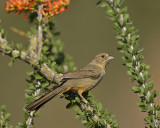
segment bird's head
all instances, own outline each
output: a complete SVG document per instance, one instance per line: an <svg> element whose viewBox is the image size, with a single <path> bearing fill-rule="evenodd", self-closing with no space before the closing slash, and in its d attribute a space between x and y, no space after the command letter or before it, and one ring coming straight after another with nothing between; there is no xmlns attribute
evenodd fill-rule
<svg viewBox="0 0 160 128"><path fill-rule="evenodd" d="M105 68L105 67L108 63L108 62L113 59L115 58L106 53L101 53L97 55L96 56L92 61L92 62L90 63L95 64L101 67Z"/></svg>

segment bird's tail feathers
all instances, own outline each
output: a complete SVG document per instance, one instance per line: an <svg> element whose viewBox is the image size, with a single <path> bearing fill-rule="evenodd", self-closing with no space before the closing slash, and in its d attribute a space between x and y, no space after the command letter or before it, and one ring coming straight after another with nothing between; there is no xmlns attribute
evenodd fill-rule
<svg viewBox="0 0 160 128"><path fill-rule="evenodd" d="M27 110L32 111L37 110L41 107L47 102L49 101L54 97L59 94L64 92L64 91L67 89L62 86L61 86L59 87L45 95L40 98L41 99L36 100L30 104L26 107Z"/></svg>

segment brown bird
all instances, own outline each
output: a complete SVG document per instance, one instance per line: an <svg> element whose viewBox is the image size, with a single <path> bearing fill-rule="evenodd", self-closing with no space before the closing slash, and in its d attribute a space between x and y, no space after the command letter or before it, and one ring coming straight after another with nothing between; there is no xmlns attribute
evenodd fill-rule
<svg viewBox="0 0 160 128"><path fill-rule="evenodd" d="M57 95L60 94L64 93L68 91L72 91L78 93L79 95L86 104L87 102L87 101L82 95L83 92L88 91L93 88L100 82L103 77L105 73L105 68L108 63L113 57L108 55L107 53L101 53L97 55L96 56L88 65L87 65L80 68L76 70L63 75L62 83L61 86L60 86L54 90L43 96L39 99L30 104L25 108L30 111L37 110L41 107L47 102Z"/></svg>

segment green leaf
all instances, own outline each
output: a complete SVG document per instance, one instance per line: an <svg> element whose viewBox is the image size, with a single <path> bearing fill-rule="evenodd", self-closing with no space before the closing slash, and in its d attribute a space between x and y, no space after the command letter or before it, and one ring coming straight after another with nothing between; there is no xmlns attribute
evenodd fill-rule
<svg viewBox="0 0 160 128"><path fill-rule="evenodd" d="M8 112L5 116L5 120L8 121L10 120L11 116L10 112L9 114Z"/></svg>
<svg viewBox="0 0 160 128"><path fill-rule="evenodd" d="M4 112L6 111L6 106L4 105L2 105L0 109L3 113Z"/></svg>
<svg viewBox="0 0 160 128"><path fill-rule="evenodd" d="M101 112L97 111L97 115L100 116L102 115Z"/></svg>
<svg viewBox="0 0 160 128"><path fill-rule="evenodd" d="M25 97L27 104L29 104L33 101L33 97L28 95L28 94L25 93Z"/></svg>
<svg viewBox="0 0 160 128"><path fill-rule="evenodd" d="M115 123L114 126L114 128L118 128L119 127L117 123Z"/></svg>
<svg viewBox="0 0 160 128"><path fill-rule="evenodd" d="M110 125L113 121L113 119L111 118L110 119L109 117L108 122Z"/></svg>
<svg viewBox="0 0 160 128"><path fill-rule="evenodd" d="M140 88L137 86L133 86L132 89L134 92L135 93L139 93L140 92Z"/></svg>
<svg viewBox="0 0 160 128"><path fill-rule="evenodd" d="M44 88L48 86L49 84L48 80L47 82L46 82L42 84L42 88Z"/></svg>
<svg viewBox="0 0 160 128"><path fill-rule="evenodd" d="M11 60L8 64L9 67L12 67L14 62L14 60Z"/></svg>
<svg viewBox="0 0 160 128"><path fill-rule="evenodd" d="M158 111L160 111L160 106L157 104L155 104L155 109Z"/></svg>
<svg viewBox="0 0 160 128"><path fill-rule="evenodd" d="M99 1L95 4L98 6L101 5L102 0L98 0ZM105 4L106 4L106 3L105 2ZM104 7L105 7L105 6L104 5Z"/></svg>
<svg viewBox="0 0 160 128"><path fill-rule="evenodd" d="M43 55L42 55L40 59L41 59L42 62L46 62L47 61L47 57Z"/></svg>
<svg viewBox="0 0 160 128"><path fill-rule="evenodd" d="M146 112L147 111L146 107L140 107L140 109L142 112Z"/></svg>
<svg viewBox="0 0 160 128"><path fill-rule="evenodd" d="M116 38L118 41L122 41L123 42L124 41L124 37L120 36L122 35L117 35Z"/></svg>
<svg viewBox="0 0 160 128"><path fill-rule="evenodd" d="M127 74L131 76L132 74L132 72L131 71L127 71Z"/></svg>
<svg viewBox="0 0 160 128"><path fill-rule="evenodd" d="M37 74L35 77L35 78L39 80L40 79L44 78L43 77Z"/></svg>
<svg viewBox="0 0 160 128"><path fill-rule="evenodd" d="M43 49L43 53L44 52L48 51L49 47L47 46L43 46L42 51Z"/></svg>
<svg viewBox="0 0 160 128"><path fill-rule="evenodd" d="M38 111L37 110L34 114L34 116L40 116L40 112Z"/></svg>
<svg viewBox="0 0 160 128"><path fill-rule="evenodd" d="M100 118L100 123L102 126L106 126L105 120L102 118L101 120Z"/></svg>
<svg viewBox="0 0 160 128"><path fill-rule="evenodd" d="M87 122L87 120L82 120L82 122L81 120L82 124L86 124Z"/></svg>
<svg viewBox="0 0 160 128"><path fill-rule="evenodd" d="M153 81L151 81L147 83L147 88L149 91L152 90L154 85L153 86Z"/></svg>
<svg viewBox="0 0 160 128"><path fill-rule="evenodd" d="M112 9L108 9L107 12L107 13L109 16L113 16L114 15L114 11Z"/></svg>
<svg viewBox="0 0 160 128"><path fill-rule="evenodd" d="M23 123L22 122L18 122L18 125L22 127L23 127Z"/></svg>
<svg viewBox="0 0 160 128"><path fill-rule="evenodd" d="M29 88L29 89L34 90L36 89L34 85L32 84L34 83L30 83L28 84Z"/></svg>
<svg viewBox="0 0 160 128"><path fill-rule="evenodd" d="M114 0L113 3L114 7L117 8L120 4L120 0Z"/></svg>
<svg viewBox="0 0 160 128"><path fill-rule="evenodd" d="M30 115L26 110L24 113L25 120L26 119L27 120Z"/></svg>
<svg viewBox="0 0 160 128"><path fill-rule="evenodd" d="M64 98L64 94L62 94L61 93L60 98Z"/></svg>
<svg viewBox="0 0 160 128"><path fill-rule="evenodd" d="M16 44L16 46L17 50L21 51L22 49L22 44Z"/></svg>
<svg viewBox="0 0 160 128"><path fill-rule="evenodd" d="M51 67L54 67L56 64L56 62L52 62L51 65Z"/></svg>
<svg viewBox="0 0 160 128"><path fill-rule="evenodd" d="M159 91L158 93L156 90L150 94L155 98L158 97L158 96L160 93Z"/></svg>
<svg viewBox="0 0 160 128"><path fill-rule="evenodd" d="M130 68L132 67L132 63L126 63L126 66Z"/></svg>
<svg viewBox="0 0 160 128"><path fill-rule="evenodd" d="M147 119L146 121L148 122L151 127L151 128L155 128L155 126L152 122L151 119ZM146 118L145 117L145 119L146 119Z"/></svg>
<svg viewBox="0 0 160 128"><path fill-rule="evenodd" d="M79 97L75 97L76 102L79 103L80 103L80 101Z"/></svg>
<svg viewBox="0 0 160 128"><path fill-rule="evenodd" d="M129 22L129 14L126 14L124 15L124 19L123 22L124 20L123 24L125 24Z"/></svg>
<svg viewBox="0 0 160 128"><path fill-rule="evenodd" d="M120 12L120 13L125 14L123 13L127 13L128 9L129 8L125 7L121 9Z"/></svg>
<svg viewBox="0 0 160 128"><path fill-rule="evenodd" d="M150 68L150 65L146 65L145 67L145 71L146 70Z"/></svg>
<svg viewBox="0 0 160 128"><path fill-rule="evenodd" d="M0 27L0 31L2 38L6 38L5 34L5 30L1 28Z"/></svg>
<svg viewBox="0 0 160 128"><path fill-rule="evenodd" d="M139 107L145 107L147 105L143 102L140 102L136 103Z"/></svg>
<svg viewBox="0 0 160 128"><path fill-rule="evenodd" d="M73 105L71 102L67 104L66 107L68 109L70 109Z"/></svg>
<svg viewBox="0 0 160 128"><path fill-rule="evenodd" d="M32 93L34 91L30 89L25 89L25 92L28 93Z"/></svg>
<svg viewBox="0 0 160 128"><path fill-rule="evenodd" d="M151 115L155 114L154 113L154 109L153 111L154 108L153 107L149 107L149 109L148 113Z"/></svg>
<svg viewBox="0 0 160 128"><path fill-rule="evenodd" d="M30 76L34 74L34 71L28 71L27 74L28 75Z"/></svg>
<svg viewBox="0 0 160 128"><path fill-rule="evenodd" d="M74 109L77 111L77 115L81 115L81 116L85 115L83 111L81 110L79 110L81 109L77 107L77 109Z"/></svg>
<svg viewBox="0 0 160 128"><path fill-rule="evenodd" d="M122 46L125 44L121 41L118 41L118 44Z"/></svg>

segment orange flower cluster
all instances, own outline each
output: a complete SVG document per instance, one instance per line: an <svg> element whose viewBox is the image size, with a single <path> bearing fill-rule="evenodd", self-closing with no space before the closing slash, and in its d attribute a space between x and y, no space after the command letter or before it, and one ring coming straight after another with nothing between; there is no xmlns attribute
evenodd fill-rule
<svg viewBox="0 0 160 128"><path fill-rule="evenodd" d="M5 10L8 12L14 12L14 11L19 14L20 13L24 11L27 12L27 11L32 12L35 10L35 1L33 0L10 0L6 2L5 6Z"/></svg>
<svg viewBox="0 0 160 128"><path fill-rule="evenodd" d="M52 15L58 14L66 10L67 8L67 6L70 2L70 0L55 0L57 1L51 0L10 0L6 2L5 6L5 10L8 12L15 12L19 14L23 12L28 12L32 13L36 11L37 11L38 6L39 4L43 4L44 5L42 9L41 10L41 11L44 16L48 18L49 17L54 16Z"/></svg>
<svg viewBox="0 0 160 128"><path fill-rule="evenodd" d="M58 14L66 10L67 8L67 6L70 2L70 0L59 0L55 1L49 0L45 0L44 8L41 10L42 14L47 17L50 17L56 14Z"/></svg>

